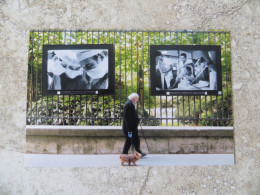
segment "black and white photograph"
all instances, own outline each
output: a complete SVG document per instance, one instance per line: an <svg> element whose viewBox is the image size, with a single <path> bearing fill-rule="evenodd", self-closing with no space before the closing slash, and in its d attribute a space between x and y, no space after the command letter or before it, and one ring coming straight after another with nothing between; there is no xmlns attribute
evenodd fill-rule
<svg viewBox="0 0 260 195"><path fill-rule="evenodd" d="M43 94L83 94L93 92L96 94L103 93L111 93L111 89L113 89L113 79L114 75L113 71L114 67L113 61L113 53L111 45L74 45L72 46L50 45L48 46L44 46L43 59Z"/></svg>
<svg viewBox="0 0 260 195"><path fill-rule="evenodd" d="M151 76L151 95L170 95L179 94L182 92L192 95L208 95L221 94L222 87L221 82L221 67L220 50L220 46L198 46L188 45L168 46L152 45L151 48L151 72L150 70Z"/></svg>

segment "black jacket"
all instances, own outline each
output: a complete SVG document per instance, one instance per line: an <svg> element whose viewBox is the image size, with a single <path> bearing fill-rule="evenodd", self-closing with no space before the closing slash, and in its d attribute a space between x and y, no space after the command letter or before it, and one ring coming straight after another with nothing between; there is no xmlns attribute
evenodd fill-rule
<svg viewBox="0 0 260 195"><path fill-rule="evenodd" d="M138 124L139 122L138 115L135 109L135 106L132 101L128 99L125 104L124 109L123 128L123 134L126 135L127 135L128 132L132 132L137 131Z"/></svg>

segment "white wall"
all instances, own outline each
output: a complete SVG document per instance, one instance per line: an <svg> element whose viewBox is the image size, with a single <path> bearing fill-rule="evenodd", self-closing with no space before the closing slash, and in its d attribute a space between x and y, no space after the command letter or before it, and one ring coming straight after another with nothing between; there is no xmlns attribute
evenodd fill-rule
<svg viewBox="0 0 260 195"><path fill-rule="evenodd" d="M260 176L260 143L259 139L260 99L259 95L260 89L259 52L260 0L222 0L218 1L186 0L102 0L0 0L0 92L0 176L0 194L106 194L118 192L122 194L146 194L150 193L155 194L258 194L260 190L259 184ZM140 167L132 168L125 167L115 168L59 168L55 169L37 168L24 168L26 97L28 51L29 33L31 29L137 29L196 30L223 29L231 31L233 100L234 118L236 166L204 167L166 167L162 168L156 167L144 168Z"/></svg>

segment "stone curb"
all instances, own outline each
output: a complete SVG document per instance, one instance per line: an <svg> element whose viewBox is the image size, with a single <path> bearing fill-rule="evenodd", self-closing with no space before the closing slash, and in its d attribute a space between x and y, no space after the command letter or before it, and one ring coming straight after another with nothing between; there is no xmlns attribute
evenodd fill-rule
<svg viewBox="0 0 260 195"><path fill-rule="evenodd" d="M29 136L75 136L80 137L78 136L97 137L111 137L109 136L118 137L122 137L122 127L118 126L26 126L26 135ZM142 128L143 132L146 137L204 137L233 137L233 127L159 127L143 126ZM141 129L139 125L139 133L142 134Z"/></svg>

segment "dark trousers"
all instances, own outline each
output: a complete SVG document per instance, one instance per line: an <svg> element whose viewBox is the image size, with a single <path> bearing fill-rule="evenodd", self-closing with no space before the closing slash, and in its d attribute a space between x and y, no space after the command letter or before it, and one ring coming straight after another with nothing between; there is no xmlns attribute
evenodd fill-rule
<svg viewBox="0 0 260 195"><path fill-rule="evenodd" d="M132 138L129 138L127 134L126 137L126 138L123 150L123 154L128 154L128 152L132 144L134 145L136 152L137 152L141 154L142 154L142 151L140 149L140 140L139 138L138 131L134 131L132 134Z"/></svg>

